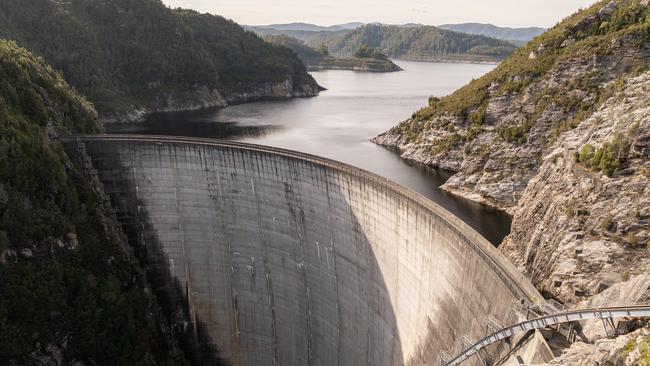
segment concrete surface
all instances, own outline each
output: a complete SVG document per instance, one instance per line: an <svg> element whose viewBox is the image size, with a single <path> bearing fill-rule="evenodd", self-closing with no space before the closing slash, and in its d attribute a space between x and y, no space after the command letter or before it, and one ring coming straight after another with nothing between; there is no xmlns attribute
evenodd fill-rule
<svg viewBox="0 0 650 366"><path fill-rule="evenodd" d="M258 146L212 140L114 135L64 139L67 153L78 162L85 156L89 158L104 187L124 231L148 274L152 287L176 331L196 341L184 345L195 353L195 361L206 365L220 360L233 365L439 365L441 352L451 355L461 351L463 336L474 342L488 334L485 320L488 315L506 324L512 322L511 302L540 296L533 287L489 242L444 209L425 198L373 174L343 164L295 152Z"/></svg>

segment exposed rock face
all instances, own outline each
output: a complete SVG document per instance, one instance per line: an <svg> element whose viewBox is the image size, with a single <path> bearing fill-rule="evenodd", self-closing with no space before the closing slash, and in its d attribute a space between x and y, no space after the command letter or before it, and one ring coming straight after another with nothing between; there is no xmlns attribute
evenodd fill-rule
<svg viewBox="0 0 650 366"><path fill-rule="evenodd" d="M647 327L624 336L621 336L615 339L601 341L594 344L579 342L574 343L559 356L550 362L543 365L563 365L586 366L600 365L617 366L623 366L644 365L643 360L646 360L650 356L648 348L650 337L650 331Z"/></svg>
<svg viewBox="0 0 650 366"><path fill-rule="evenodd" d="M160 98L148 108L134 108L123 113L110 114L101 116L104 123L130 123L143 120L146 115L155 112L168 112L194 110L209 108L222 107L264 99L279 98L310 97L318 95L319 87L315 84L304 84L294 85L292 78L288 78L282 82L270 82L259 84L242 86L239 90L229 92L225 94L216 89L210 89L204 86L195 89L181 94L167 94Z"/></svg>
<svg viewBox="0 0 650 366"><path fill-rule="evenodd" d="M616 9L617 7L616 1L610 1L608 4L601 8L599 12L598 11L598 16L602 19L609 19Z"/></svg>
<svg viewBox="0 0 650 366"><path fill-rule="evenodd" d="M489 74L444 98L431 98L428 106L413 114L411 118L372 140L377 143L399 151L403 157L457 172L442 188L450 192L503 209L513 215L512 232L499 247L546 297L553 297L566 304L584 307L612 306L645 303L650 299L650 144L650 22L648 0L600 1L589 9L575 14L519 51ZM579 340L550 364L593 365L635 365L650 362L650 334L647 327L630 335L607 341L600 322L583 322Z"/></svg>
<svg viewBox="0 0 650 366"><path fill-rule="evenodd" d="M469 107L463 113L435 112L453 103L460 103L455 99L445 105L447 97L431 106L434 116L427 120L418 119L419 112L399 126L373 139L375 143L397 150L405 158L433 166L458 172L441 188L452 193L502 209L512 214L529 182L536 174L545 157L552 151L554 142L566 131L574 127L602 103L608 83L630 74L635 67L647 67L650 56L650 47L643 33L628 32L598 40L600 49L595 51L584 47L584 34L597 34L604 21L598 19L596 8L575 20L570 19L555 30L560 36L549 35L529 45L484 78L457 92L458 98L470 99L478 92L486 92L485 101ZM513 74L523 61L542 69L545 64L554 63L542 76L535 70L529 73ZM605 4L603 12L609 14L620 7L619 3ZM470 117L482 110L484 117L475 123ZM491 81L483 91L477 85ZM639 142L639 149L647 149L643 142ZM645 7L641 4L637 4L637 12Z"/></svg>
<svg viewBox="0 0 650 366"><path fill-rule="evenodd" d="M650 182L647 171L650 167L650 155L646 146L650 130L650 72L629 80L622 92L609 99L602 108L573 130L563 134L546 156L536 176L532 179L514 211L512 234L506 238L501 248L520 268L528 274L537 286L564 301L574 302L578 299L593 295L631 275L647 273L650 263L650 253L647 247L650 237ZM621 171L609 178L601 172L591 170L576 161L576 153L586 145L601 146L617 139L621 139Z"/></svg>
<svg viewBox="0 0 650 366"><path fill-rule="evenodd" d="M632 278L628 281L618 283L589 299L578 304L577 307L582 308L596 308L601 307L624 306L631 304L648 304L650 299L650 275L640 275ZM579 337L582 341L594 342L603 339L609 338L605 333L601 319L593 319L582 322Z"/></svg>

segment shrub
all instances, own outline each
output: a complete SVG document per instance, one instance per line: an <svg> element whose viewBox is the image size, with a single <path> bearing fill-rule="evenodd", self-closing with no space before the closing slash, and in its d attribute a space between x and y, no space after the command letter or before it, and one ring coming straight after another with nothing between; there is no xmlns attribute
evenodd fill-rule
<svg viewBox="0 0 650 366"><path fill-rule="evenodd" d="M449 135L445 138L437 142L431 150L432 154L437 154L445 152L449 150L456 144L461 141L463 141L463 137L458 133L454 133Z"/></svg>
<svg viewBox="0 0 650 366"><path fill-rule="evenodd" d="M644 167L640 169L640 174L645 177L649 179L650 179L650 169Z"/></svg>
<svg viewBox="0 0 650 366"><path fill-rule="evenodd" d="M372 48L365 45L361 45L356 51L354 54L354 57L361 58L378 59L382 60L386 60L387 56L383 54L380 50L376 48Z"/></svg>
<svg viewBox="0 0 650 366"><path fill-rule="evenodd" d="M484 123L486 116L487 108L487 104L485 104L479 108L474 112L469 115L469 119L470 123L474 124L481 125Z"/></svg>
<svg viewBox="0 0 650 366"><path fill-rule="evenodd" d="M594 155L595 151L595 149L592 145L588 144L585 144L580 150L578 157L578 162L583 163L588 161L592 159Z"/></svg>
<svg viewBox="0 0 650 366"><path fill-rule="evenodd" d="M576 216L576 213L574 209L575 201L572 199L565 203L565 207L564 211L566 216L570 218Z"/></svg>
<svg viewBox="0 0 650 366"><path fill-rule="evenodd" d="M619 168L626 157L629 150L629 143L619 132L610 142L606 142L602 147L595 149L592 145L588 144L582 147L578 155L578 162L585 164L587 167L602 171L604 175L611 176Z"/></svg>
<svg viewBox="0 0 650 366"><path fill-rule="evenodd" d="M601 229L605 230L609 232L613 232L616 231L617 227L617 223L613 221L611 216L606 216L601 223Z"/></svg>
<svg viewBox="0 0 650 366"><path fill-rule="evenodd" d="M632 339L630 340L629 340L622 352L622 356L625 358L627 358L630 353L634 351L637 345L636 340L637 339Z"/></svg>
<svg viewBox="0 0 650 366"><path fill-rule="evenodd" d="M527 135L532 127L532 120L527 120L523 125L513 126L504 127L499 130L499 136L504 140L511 143L523 144L526 140Z"/></svg>
<svg viewBox="0 0 650 366"><path fill-rule="evenodd" d="M573 217L575 216L575 212L573 208L569 206L568 206L566 207L565 208L565 215L568 217Z"/></svg>
<svg viewBox="0 0 650 366"><path fill-rule="evenodd" d="M645 337L639 344L640 356L638 361L638 365L642 366L646 366L650 365L650 339L649 337Z"/></svg>
<svg viewBox="0 0 650 366"><path fill-rule="evenodd" d="M629 234L629 235L625 237L625 242L633 246L635 246L639 245L639 241L636 235L632 234Z"/></svg>

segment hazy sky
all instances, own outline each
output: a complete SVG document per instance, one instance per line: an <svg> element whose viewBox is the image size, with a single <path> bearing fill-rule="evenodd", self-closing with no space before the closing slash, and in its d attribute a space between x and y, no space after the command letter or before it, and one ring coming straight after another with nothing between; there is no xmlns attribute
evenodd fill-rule
<svg viewBox="0 0 650 366"><path fill-rule="evenodd" d="M378 22L394 24L417 23L436 25L447 23L474 22L491 23L502 26L536 26L549 27L580 8L589 6L597 0L225 0L162 0L168 6L189 8L220 15L232 19L241 24L260 25L276 23L305 22L323 25L329 25L357 21L366 23L371 22Z"/></svg>

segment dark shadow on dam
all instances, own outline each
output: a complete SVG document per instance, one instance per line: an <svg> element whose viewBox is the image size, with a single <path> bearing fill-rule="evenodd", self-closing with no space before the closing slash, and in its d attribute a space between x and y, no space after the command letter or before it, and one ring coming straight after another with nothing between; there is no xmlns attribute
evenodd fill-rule
<svg viewBox="0 0 650 366"><path fill-rule="evenodd" d="M157 302L161 309L171 329L172 335L176 338L183 353L191 365L227 365L226 361L220 358L218 347L210 338L206 324L199 318L193 317L187 286L175 278L168 265L170 257L165 253L147 212L145 202L138 200L134 187L128 183L129 179L125 176L123 171L115 169L111 180L104 183L111 195L111 206L116 209L116 215L122 229L127 238L129 244L133 249L140 265L146 272L147 278Z"/></svg>
<svg viewBox="0 0 650 366"><path fill-rule="evenodd" d="M232 171L211 170L224 163L210 166L210 155L197 156L201 161L169 160L169 174L174 183L167 192L141 184L152 178L133 162L148 158L134 150L126 160L120 147L104 145L95 150L90 143L87 148L122 228L146 272L154 293L187 357L193 365L404 365L400 339L390 297L372 249L354 212L347 204L349 193L330 183L326 169L311 165L310 180L302 172L305 164L295 159L283 173L275 163L265 169L244 156L247 152L221 151L216 157L232 163ZM214 261L226 262L229 271L214 274L208 267L197 272L192 266L210 266L209 246L217 246L222 257ZM180 197L184 190L192 191L200 177L210 181L203 197L212 201L194 200L193 193ZM213 231L211 236L194 241L184 234L198 230ZM212 299L197 299L195 291L207 291L202 297L217 296L225 306L217 310ZM187 260L183 270L187 275L181 280L174 269L184 265L176 261L180 257ZM222 282L227 291L217 293L214 286L202 286L210 282ZM183 214L201 218L202 223L193 228L191 220L183 220ZM144 198L146 189L158 196L154 200ZM219 187L219 175L230 182L226 187ZM174 208L170 211L151 208L152 204ZM168 157L181 157L172 146ZM180 246L169 246L170 234ZM278 199L270 203L263 191ZM276 174L282 179L275 181L267 179ZM185 176L181 171L188 168L193 172ZM179 257L177 250L185 252Z"/></svg>
<svg viewBox="0 0 650 366"><path fill-rule="evenodd" d="M92 162L122 226L146 271L153 290L192 364L269 365L439 365L442 351L450 355L461 350L463 336L473 340L485 336L487 316L508 323L511 303L539 295L487 241L449 213L422 198L379 177L342 164L284 150L215 141L133 136L100 136L66 141L66 151L83 148Z"/></svg>

